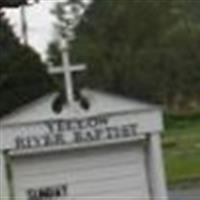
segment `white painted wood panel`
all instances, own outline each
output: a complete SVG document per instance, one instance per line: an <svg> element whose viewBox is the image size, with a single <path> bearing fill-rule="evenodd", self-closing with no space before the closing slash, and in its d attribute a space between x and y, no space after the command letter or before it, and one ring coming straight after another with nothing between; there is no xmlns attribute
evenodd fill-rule
<svg viewBox="0 0 200 200"><path fill-rule="evenodd" d="M9 200L9 197L8 182L6 174L7 174L5 166L6 164L4 152L0 151L0 200Z"/></svg>
<svg viewBox="0 0 200 200"><path fill-rule="evenodd" d="M67 183L68 187L68 197L63 199L83 200L96 199L104 200L109 199L148 199L148 189L143 145L135 143L122 145L115 145L108 147L104 147L87 150L80 150L56 154L27 157L17 157L13 159L14 182L15 188L15 194L22 200L26 200L27 198L25 192L27 189L44 187L59 184Z"/></svg>
<svg viewBox="0 0 200 200"><path fill-rule="evenodd" d="M90 162L90 170L95 169L102 168L106 162L106 166L113 165L120 165L121 163L138 162L139 155L138 153L139 149L137 148L132 151L128 151L129 147L128 143L123 145L119 145L111 147L106 147L86 150L82 150L80 155L80 151L71 151L66 153L62 153L52 154L46 155L44 156L40 155L28 157L17 157L14 162L16 169L16 173L20 173L20 175L24 175L26 176L31 175L35 176L35 175L56 173L60 173L68 171L77 171L81 170L88 169L87 165L84 164ZM46 167L49 162L51 167ZM117 154L115 152L117 148ZM55 162L55 158L58 160ZM32 170L27 170L27 168L30 169ZM68 158L70 161L69 163Z"/></svg>
<svg viewBox="0 0 200 200"><path fill-rule="evenodd" d="M84 96L89 99L90 105L90 109L85 112L85 110L81 108L79 102L73 106L69 106L66 104L62 112L58 114L52 111L52 105L55 99L58 94L52 94L44 97L35 101L30 104L23 107L17 110L13 113L7 116L0 120L0 125L16 124L27 123L31 123L45 120L62 118L66 119L70 119L80 117L84 117L102 114L110 113L114 113L128 111L134 111L134 113L143 112L147 112L153 110L157 110L161 111L161 108L159 107L137 101L133 99L127 99L120 96L112 95L104 93L97 91L84 91Z"/></svg>

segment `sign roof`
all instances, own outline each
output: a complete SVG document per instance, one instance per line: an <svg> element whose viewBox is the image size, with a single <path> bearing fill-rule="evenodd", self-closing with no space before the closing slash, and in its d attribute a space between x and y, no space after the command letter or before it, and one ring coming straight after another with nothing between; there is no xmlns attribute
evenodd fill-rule
<svg viewBox="0 0 200 200"><path fill-rule="evenodd" d="M53 93L45 96L23 107L4 117L0 121L0 126L16 124L30 123L48 120L65 119L80 118L98 115L99 114L106 114L110 115L120 113L134 112L139 113L137 112L161 111L161 108L157 106L151 105L131 99L126 98L102 92L85 89L82 93L88 100L90 106L88 110L81 107L79 102L78 102L72 106L64 105L62 112L58 113L54 112L52 108L52 105L58 95L57 93Z"/></svg>

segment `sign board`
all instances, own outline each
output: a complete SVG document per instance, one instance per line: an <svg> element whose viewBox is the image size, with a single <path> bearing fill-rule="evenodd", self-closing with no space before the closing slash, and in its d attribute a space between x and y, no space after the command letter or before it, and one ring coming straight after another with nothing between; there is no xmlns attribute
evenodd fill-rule
<svg viewBox="0 0 200 200"><path fill-rule="evenodd" d="M59 115L54 114L50 109L48 100L38 103L24 112L19 113L0 123L0 143L1 163L8 164L3 155L4 152L11 157L12 180L6 178L7 174L6 169L2 170L3 175L1 179L4 188L9 184L8 192L18 198L25 200L74 199L80 200L87 199L117 199L126 200L134 199L136 196L141 199L153 200L161 196L163 200L167 200L160 145L159 133L163 130L162 115L162 111L158 108L149 107L139 103L132 103L103 95L96 96L96 93L94 98L91 98L93 105L89 111L85 111L69 108ZM4 190L0 194L6 195Z"/></svg>
<svg viewBox="0 0 200 200"><path fill-rule="evenodd" d="M17 136L15 139L15 143L16 149L20 149L33 148L50 146L61 145L66 145L69 143L83 143L95 141L111 140L113 139L128 138L132 137L137 136L137 124L132 124L113 126L109 126L109 122L108 118L104 116L105 117L98 117L86 119L69 121L61 120L54 122L45 124L50 132L43 135L36 136L38 135L29 136L25 137L21 136Z"/></svg>
<svg viewBox="0 0 200 200"><path fill-rule="evenodd" d="M131 200L130 196L134 197L136 196L144 199L149 200L148 178L145 163L144 145L137 142L126 144L120 144L97 147L89 149L78 149L74 151L50 152L52 153L30 156L18 156L13 160L14 180L14 193L22 200L29 200L30 197L37 197L37 200L47 200L46 197L49 196L54 200L71 199L82 200L97 199L101 200L110 199Z"/></svg>
<svg viewBox="0 0 200 200"><path fill-rule="evenodd" d="M48 120L35 123L31 124L22 124L4 127L3 126L0 133L1 139L0 144L0 148L17 150L32 149L51 147L69 146L74 144L78 144L80 145L85 144L100 143L125 140L139 139L149 132L159 132L162 128L162 122L160 119L160 114L157 110L157 112L139 113L137 115L131 112L129 113L121 113L110 115L99 115L90 117L70 119L64 119Z"/></svg>

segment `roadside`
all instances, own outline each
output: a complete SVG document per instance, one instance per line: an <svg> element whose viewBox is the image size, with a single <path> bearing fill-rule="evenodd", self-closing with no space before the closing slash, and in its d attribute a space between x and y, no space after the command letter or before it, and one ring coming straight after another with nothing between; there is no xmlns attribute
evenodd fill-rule
<svg viewBox="0 0 200 200"><path fill-rule="evenodd" d="M175 190L177 189L171 190L169 192L169 200L200 200L200 188L192 188L194 189L188 188L190 189L181 189Z"/></svg>
<svg viewBox="0 0 200 200"><path fill-rule="evenodd" d="M194 186L199 185L200 189L200 114L195 114L191 115L166 115L166 131L164 135L163 141L165 164L166 172L167 176L168 184L171 188L178 186L184 186L184 188L189 188L190 186Z"/></svg>

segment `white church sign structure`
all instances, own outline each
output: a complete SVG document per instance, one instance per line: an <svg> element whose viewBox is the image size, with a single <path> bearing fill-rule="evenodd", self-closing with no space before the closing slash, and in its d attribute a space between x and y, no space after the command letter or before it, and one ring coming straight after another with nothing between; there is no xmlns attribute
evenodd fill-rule
<svg viewBox="0 0 200 200"><path fill-rule="evenodd" d="M72 74L75 71L83 70L86 66L70 66L66 47L64 42L63 55L63 68L50 68L50 72L55 73L63 73L65 78L66 97L67 101L60 113L55 113L52 108L52 104L57 96L56 93L45 96L5 117L0 120L0 199L5 200L93 200L168 200L167 194L163 164L160 135L163 130L163 122L162 109L159 107L113 95L88 89L82 90L81 94L86 97L89 103L88 109L84 109L74 97Z"/></svg>

